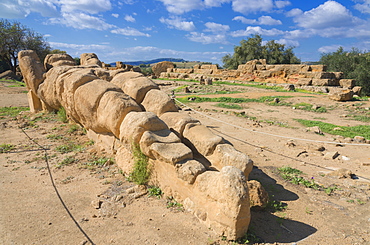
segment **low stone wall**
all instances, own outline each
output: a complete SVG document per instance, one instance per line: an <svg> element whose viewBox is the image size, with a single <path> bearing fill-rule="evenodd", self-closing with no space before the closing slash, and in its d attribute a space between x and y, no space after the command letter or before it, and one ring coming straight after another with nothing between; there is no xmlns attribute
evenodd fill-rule
<svg viewBox="0 0 370 245"><path fill-rule="evenodd" d="M170 68L160 74L160 78L176 79L195 80L210 84L214 81L224 80L225 81L249 81L278 84L292 84L298 87L304 87L307 89L312 91L329 92L331 87L339 87L347 89L353 89L356 85L355 80L351 79L343 79L343 72L327 72L325 65L313 65L295 64L283 65L285 64L272 65L266 64L266 60L252 60L243 65L239 65L237 70L218 69L217 65L197 65L190 69L186 69ZM315 87L325 87L325 89L318 89Z"/></svg>
<svg viewBox="0 0 370 245"><path fill-rule="evenodd" d="M253 167L253 162L247 155L238 151L221 137L212 133L208 128L184 112L180 112L174 102L150 79L145 77L140 73L122 69L108 70L101 67L101 63L95 54L82 54L81 59L81 66L73 65L70 55L49 56L42 65L34 51L26 50L18 53L20 65L29 93L30 111L65 109L69 118L85 127L90 138L116 156L117 165L126 173L131 173L134 162L132 145L137 145L144 154L149 157L152 168L151 182L161 187L165 194L173 196L200 220L220 235L226 236L232 241L242 236L247 232L250 219L250 205L247 182L247 178ZM211 70L215 68L211 66L206 69Z"/></svg>

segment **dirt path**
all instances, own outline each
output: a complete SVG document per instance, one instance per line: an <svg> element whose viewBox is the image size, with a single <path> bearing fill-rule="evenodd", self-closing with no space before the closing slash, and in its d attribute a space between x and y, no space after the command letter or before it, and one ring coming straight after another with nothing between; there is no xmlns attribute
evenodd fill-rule
<svg viewBox="0 0 370 245"><path fill-rule="evenodd" d="M157 199L142 193L123 177L115 166L108 163L99 165L97 160L112 157L91 144L81 129L72 130L73 126L59 122L56 115L29 116L25 113L17 118L5 117L0 119L0 144L11 144L16 147L8 153L0 153L0 196L0 244L88 244L88 240L75 225L60 202L51 183L43 153L36 145L29 141L18 127L23 125L27 134L48 149L49 162L55 183L67 207L83 230L95 244L227 244L202 225L189 213L166 207L166 198ZM215 107L213 103L188 104L200 112L183 111L199 119L212 130L229 141L239 150L249 155L256 165L249 177L261 182L275 202L268 211L252 210L251 232L267 244L370 244L370 203L370 166L361 164L370 161L370 146L355 146L318 143L289 139L296 138L324 141L334 140L332 135L318 135L307 131L293 119L298 118L315 120L315 118L340 125L357 125L365 123L342 117L355 102L336 104L324 96L289 93L291 103L304 102L335 108L323 114L283 107L274 107L261 103L250 103L243 105L246 114L253 116L254 120L236 116L228 110ZM288 166L301 170L308 179L313 177L315 182L334 189L331 194L294 184L282 179L278 173L277 167ZM340 168L350 169L355 175L356 179L329 177L324 175ZM259 91L248 88L248 94L231 94L226 96L247 96L253 98L269 95L276 96L281 92ZM0 100L0 107L16 104L26 106L26 101L10 95L6 100ZM57 152L57 146L72 144L82 146L77 150L66 153ZM19 94L19 88L2 90L0 86L0 98L5 94ZM324 159L323 154L337 151L340 155L334 159ZM74 159L72 163L62 164L67 158ZM369 102L361 102L363 108L370 107ZM320 147L324 147L325 151L316 151ZM285 123L282 128L277 122ZM280 206L286 208L279 211ZM272 136L280 135L287 138Z"/></svg>

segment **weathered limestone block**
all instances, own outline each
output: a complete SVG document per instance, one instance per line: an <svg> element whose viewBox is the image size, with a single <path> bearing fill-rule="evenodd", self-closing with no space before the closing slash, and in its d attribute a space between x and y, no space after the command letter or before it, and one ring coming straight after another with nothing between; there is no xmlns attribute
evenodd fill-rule
<svg viewBox="0 0 370 245"><path fill-rule="evenodd" d="M334 73L330 72L312 72L313 75L315 79L336 79L336 77Z"/></svg>
<svg viewBox="0 0 370 245"><path fill-rule="evenodd" d="M310 65L312 72L326 72L327 68L327 66L323 65Z"/></svg>
<svg viewBox="0 0 370 245"><path fill-rule="evenodd" d="M256 64L256 70L265 70L266 69L265 65L260 64Z"/></svg>
<svg viewBox="0 0 370 245"><path fill-rule="evenodd" d="M334 86L336 80L334 79L312 79L312 85L315 86Z"/></svg>
<svg viewBox="0 0 370 245"><path fill-rule="evenodd" d="M145 131L157 131L161 130L168 129L168 126L153 113L151 112L129 112L126 116L122 122L120 129L120 135L119 137L121 142L128 144L134 143L135 144L139 144L140 140L142 136Z"/></svg>
<svg viewBox="0 0 370 245"><path fill-rule="evenodd" d="M199 123L199 120L193 118L188 115L189 114L178 112L166 112L160 116L160 119L164 121L172 131L176 133L179 137L183 137L183 132L187 123Z"/></svg>
<svg viewBox="0 0 370 245"><path fill-rule="evenodd" d="M150 150L151 145L154 143L164 143L168 144L175 143L181 143L181 141L179 137L178 137L172 132L168 129L163 129L165 130L153 131L145 131L142 136L139 143L141 151L146 155L149 157L154 159L154 157L151 151Z"/></svg>
<svg viewBox="0 0 370 245"><path fill-rule="evenodd" d="M352 88L352 92L353 90L354 95L361 96L362 91L362 87L360 86L356 86Z"/></svg>
<svg viewBox="0 0 370 245"><path fill-rule="evenodd" d="M113 83L119 87L122 87L124 83L131 79L140 77L144 77L145 76L141 73L129 71L127 71L120 69L122 70L118 70L119 72L113 75L111 71L111 76L113 77L111 81Z"/></svg>
<svg viewBox="0 0 370 245"><path fill-rule="evenodd" d="M342 88L346 88L351 89L356 85L356 81L353 79L341 79L339 80L339 84Z"/></svg>
<svg viewBox="0 0 370 245"><path fill-rule="evenodd" d="M52 67L59 66L74 66L76 65L75 61L70 55L66 54L49 54L45 57L44 62L44 67L46 71L50 70Z"/></svg>
<svg viewBox="0 0 370 245"><path fill-rule="evenodd" d="M254 64L246 64L242 65L239 65L237 70L243 72L249 73L253 73L254 70L256 70L256 65Z"/></svg>
<svg viewBox="0 0 370 245"><path fill-rule="evenodd" d="M339 80L344 78L344 76L343 72L333 72L333 73L335 77L335 79Z"/></svg>
<svg viewBox="0 0 370 245"><path fill-rule="evenodd" d="M162 72L166 72L168 68L174 68L174 64L172 62L168 61L163 61L158 63L153 66L152 65L152 70L154 74L158 77L159 77Z"/></svg>
<svg viewBox="0 0 370 245"><path fill-rule="evenodd" d="M97 109L99 105L100 101L105 92L111 91L122 92L122 90L113 84L108 82L104 80L97 79L90 82L84 84L77 88L74 95L75 109L77 113L79 118L79 122L87 129L91 129L98 133L101 132L103 133L108 131L105 129L98 123L97 116Z"/></svg>
<svg viewBox="0 0 370 245"><path fill-rule="evenodd" d="M102 67L102 63L101 62L98 58L98 56L94 53L84 53L80 55L80 62L82 66L91 66Z"/></svg>
<svg viewBox="0 0 370 245"><path fill-rule="evenodd" d="M94 74L100 79L110 82L112 79L113 78L111 72L105 69L101 68L97 68L93 69Z"/></svg>
<svg viewBox="0 0 370 245"><path fill-rule="evenodd" d="M60 75L57 74L60 72L58 67L55 67L49 71L48 74L52 72L56 71L55 77L58 79L54 83L55 89L54 93L58 95L57 98L65 109L69 117L77 122L81 119L75 109L75 91L81 86L96 79L98 79L95 75L92 69L87 69L77 68L71 69ZM44 83L48 82L49 83L53 83L54 80L50 80L48 75ZM54 77L50 76L51 79Z"/></svg>
<svg viewBox="0 0 370 245"><path fill-rule="evenodd" d="M255 180L249 180L251 181L247 181L248 190L249 192L250 206L251 208L262 209L266 207L268 203L269 199L269 195L261 184L261 183Z"/></svg>
<svg viewBox="0 0 370 245"><path fill-rule="evenodd" d="M79 71L80 69L70 66L58 66L54 67L47 72L45 80L40 85L37 94L47 105L56 110L58 110L62 105L62 99L63 95L61 94L65 91L64 84L65 80L64 78L69 76L69 75ZM96 78L94 75L91 80ZM71 70L72 73L67 73Z"/></svg>
<svg viewBox="0 0 370 245"><path fill-rule="evenodd" d="M331 90L329 95L329 99L337 101L348 101L353 99L353 94L354 94L352 90L348 89L344 89L344 90L339 89L337 90Z"/></svg>
<svg viewBox="0 0 370 245"><path fill-rule="evenodd" d="M300 86L304 85L302 86L307 86L312 84L312 79L310 78L298 78L295 84L298 85L302 85Z"/></svg>
<svg viewBox="0 0 370 245"><path fill-rule="evenodd" d="M116 153L115 155L115 159L117 166L121 169L124 174L131 174L134 168L134 159L133 154L131 150L132 149L125 146L122 146L118 148Z"/></svg>
<svg viewBox="0 0 370 245"><path fill-rule="evenodd" d="M188 123L185 127L183 134L185 144L189 144L188 146L194 150L195 151L205 156L208 156L212 154L217 145L223 142L223 138L219 136L212 133L206 126L198 124L192 123Z"/></svg>
<svg viewBox="0 0 370 245"><path fill-rule="evenodd" d="M95 142L95 147L99 147L101 151L102 150L103 150L109 154L115 154L117 151L121 146L121 145L118 139L111 133L101 134L102 133L97 133L92 130L87 130L87 134L86 132L87 137Z"/></svg>
<svg viewBox="0 0 370 245"><path fill-rule="evenodd" d="M27 88L30 90L30 89L36 93L40 84L43 82L44 78L43 76L45 72L44 68L37 55L35 51L31 50L23 50L18 53L18 59L20 68Z"/></svg>
<svg viewBox="0 0 370 245"><path fill-rule="evenodd" d="M222 167L227 166L232 166L236 167L242 171L245 175L247 177L248 177L253 168L253 161L245 154L241 152L236 150L232 145L226 144L218 144L215 148L215 149L212 155L207 156L207 159L211 162L212 166L213 166L220 170Z"/></svg>
<svg viewBox="0 0 370 245"><path fill-rule="evenodd" d="M217 65L211 65L213 64L208 65L205 64L201 65L201 69L208 69L217 70L218 69Z"/></svg>
<svg viewBox="0 0 370 245"><path fill-rule="evenodd" d="M179 110L178 109L174 102L166 93L161 90L158 90L154 89L156 90L151 90L147 92L142 102L142 104L146 111L149 111L154 113L158 116L162 115L163 113L170 112L176 112Z"/></svg>
<svg viewBox="0 0 370 245"><path fill-rule="evenodd" d="M222 168L220 172L208 171L198 176L194 184L197 190L199 188L200 193L206 196L207 200L204 207L205 217L205 223L211 227L214 230L232 240L242 236L247 230L250 220L249 194L245 176L239 169L231 166L227 166ZM193 200L184 203L184 207L187 209L196 209L197 204L192 207L191 202L197 202Z"/></svg>
<svg viewBox="0 0 370 245"><path fill-rule="evenodd" d="M104 93L97 108L97 119L98 123L101 127L114 134L118 139L120 132L120 126L124 118L129 112L134 111L138 112L142 111L140 106L129 96L121 92L113 91L109 91Z"/></svg>
<svg viewBox="0 0 370 245"><path fill-rule="evenodd" d="M190 148L189 148L185 145L182 143L161 143L157 142L159 143L153 143L149 148L151 155L153 155L155 159L168 163L172 165L184 160L193 158L193 154Z"/></svg>
<svg viewBox="0 0 370 245"><path fill-rule="evenodd" d="M189 184L193 184L199 174L201 174L206 171L206 168L199 162L195 160L187 160L183 162L181 162L176 164L176 167L177 177L185 181Z"/></svg>
<svg viewBox="0 0 370 245"><path fill-rule="evenodd" d="M139 75L140 73L136 74L132 74L131 72L130 76L135 76L137 76L138 77L131 78L126 80L125 78L125 73L120 73L111 80L111 82L121 88L123 91L125 93L132 97L136 102L140 104L143 100L146 94L149 90L155 89L159 89L158 85L157 85L150 79L146 77ZM126 75L128 78L129 76L129 75Z"/></svg>
<svg viewBox="0 0 370 245"><path fill-rule="evenodd" d="M30 108L30 112L32 113L36 113L43 110L42 104L41 101L32 90L29 90L27 94L28 103Z"/></svg>

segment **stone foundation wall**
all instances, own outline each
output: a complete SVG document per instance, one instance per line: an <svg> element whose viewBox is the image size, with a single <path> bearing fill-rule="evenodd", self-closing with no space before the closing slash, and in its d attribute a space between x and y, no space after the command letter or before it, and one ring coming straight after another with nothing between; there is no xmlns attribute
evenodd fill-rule
<svg viewBox="0 0 370 245"><path fill-rule="evenodd" d="M176 79L195 80L210 84L214 81L238 81L245 82L250 81L277 84L292 84L298 87L303 87L311 91L329 92L331 87L339 87L349 89L353 89L356 85L355 80L351 79L343 79L343 72L327 72L325 65L313 65L295 64L283 65L285 64L272 65L266 64L266 60L252 60L243 65L239 65L237 70L218 69L217 65L197 65L190 69L186 69L170 68L160 74L160 78ZM314 87L325 87L325 89L317 89Z"/></svg>

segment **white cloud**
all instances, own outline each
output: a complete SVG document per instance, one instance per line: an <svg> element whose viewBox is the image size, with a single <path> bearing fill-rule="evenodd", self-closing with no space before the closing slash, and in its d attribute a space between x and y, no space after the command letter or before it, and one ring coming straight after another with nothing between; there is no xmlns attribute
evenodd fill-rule
<svg viewBox="0 0 370 245"><path fill-rule="evenodd" d="M272 10L274 6L274 4L272 0L233 0L232 3L232 7L234 11L246 14L249 13L253 13L261 11L268 12Z"/></svg>
<svg viewBox="0 0 370 245"><path fill-rule="evenodd" d="M103 19L83 13L63 13L61 18L50 18L48 22L46 23L55 24L60 24L78 29L87 29L106 30L114 27L114 25L109 24L104 21Z"/></svg>
<svg viewBox="0 0 370 245"><path fill-rule="evenodd" d="M61 11L64 12L72 12L77 11L86 12L92 14L96 14L100 12L104 12L110 10L112 6L111 5L110 0L60 0L59 2L61 6Z"/></svg>
<svg viewBox="0 0 370 245"><path fill-rule="evenodd" d="M206 24L205 22L205 27L206 25L207 29L203 31L210 32L223 33L229 31L230 29L231 28L227 25L224 25L212 22L207 22Z"/></svg>
<svg viewBox="0 0 370 245"><path fill-rule="evenodd" d="M128 22L135 22L136 21L135 18L130 15L127 15L123 18Z"/></svg>
<svg viewBox="0 0 370 245"><path fill-rule="evenodd" d="M120 17L119 16L119 14L113 13L112 12L112 16L116 18Z"/></svg>
<svg viewBox="0 0 370 245"><path fill-rule="evenodd" d="M316 32L312 30L300 30L299 29L295 30L289 31L285 33L285 38L291 39L295 39L308 38L314 35L315 35Z"/></svg>
<svg viewBox="0 0 370 245"><path fill-rule="evenodd" d="M279 20L274 19L270 16L262 16L258 18L258 24L263 25L280 25L283 23Z"/></svg>
<svg viewBox="0 0 370 245"><path fill-rule="evenodd" d="M258 26L255 27L249 26L244 30L238 30L231 33L231 36L236 37L248 36L257 34L261 34L265 36L275 36L282 35L286 32L276 29L277 28L269 29L264 29Z"/></svg>
<svg viewBox="0 0 370 245"><path fill-rule="evenodd" d="M275 6L278 8L283 8L292 4L291 3L290 1L275 1Z"/></svg>
<svg viewBox="0 0 370 245"><path fill-rule="evenodd" d="M317 50L321 53L327 53L334 52L341 46L343 45L332 44L334 45L324 46L321 47Z"/></svg>
<svg viewBox="0 0 370 245"><path fill-rule="evenodd" d="M358 2L364 2L360 4L360 3L355 5L354 8L361 12L361 13L370 14L370 0L360 0L356 1L356 2L360 1Z"/></svg>
<svg viewBox="0 0 370 245"><path fill-rule="evenodd" d="M286 16L289 17L293 17L301 15L303 12L303 11L297 8L295 8L291 10L286 13Z"/></svg>
<svg viewBox="0 0 370 245"><path fill-rule="evenodd" d="M92 44L73 44L67 43L53 42L49 42L50 46L53 48L71 49L78 50L104 50L109 48L110 47L106 45Z"/></svg>
<svg viewBox="0 0 370 245"><path fill-rule="evenodd" d="M204 4L203 4L202 0L158 0L160 1L165 5L168 12L175 14L182 14L196 9L200 9L203 8Z"/></svg>
<svg viewBox="0 0 370 245"><path fill-rule="evenodd" d="M203 33L193 32L191 32L190 35L187 35L188 39L195 42L199 42L203 44L219 43L223 44L227 44L226 35L224 34L219 34L207 35Z"/></svg>
<svg viewBox="0 0 370 245"><path fill-rule="evenodd" d="M166 19L162 17L159 19L161 23L166 24L170 28L174 28L180 30L187 31L191 31L195 29L194 23L191 21L185 21L181 18L176 16L173 16L173 17Z"/></svg>
<svg viewBox="0 0 370 245"><path fill-rule="evenodd" d="M208 7L220 7L223 3L227 3L231 1L229 0L204 0L204 4Z"/></svg>
<svg viewBox="0 0 370 245"><path fill-rule="evenodd" d="M254 24L258 21L254 19L248 19L242 16L237 16L232 19L234 21L239 21L243 23L244 24Z"/></svg>
<svg viewBox="0 0 370 245"><path fill-rule="evenodd" d="M351 14L349 10L339 3L335 1L328 1L323 4L318 6L318 7L308 11L302 13L302 14L295 16L294 20L298 26L305 28L320 29L332 27L338 27L351 26L357 23L358 19Z"/></svg>
<svg viewBox="0 0 370 245"><path fill-rule="evenodd" d="M56 1L40 0L20 0L16 1L12 0L2 0L0 3L0 18L10 18L8 19L17 18L24 18L32 12L40 13L42 16L47 17L58 16L59 14L56 7Z"/></svg>
<svg viewBox="0 0 370 245"><path fill-rule="evenodd" d="M139 30L132 28L128 27L126 28L122 28L111 30L111 33L118 34L126 36L143 36L150 37L150 35L139 31Z"/></svg>
<svg viewBox="0 0 370 245"><path fill-rule="evenodd" d="M277 42L275 43L283 44L287 46L288 47L298 47L300 45L298 41L287 39L280 39L275 41Z"/></svg>
<svg viewBox="0 0 370 245"><path fill-rule="evenodd" d="M274 19L270 16L262 16L257 19L259 20L252 19L248 19L242 16L236 16L231 20L240 21L244 24L264 25L280 25L283 23L279 20Z"/></svg>
<svg viewBox="0 0 370 245"><path fill-rule="evenodd" d="M132 5L137 2L134 0L123 0L124 3L128 5Z"/></svg>

